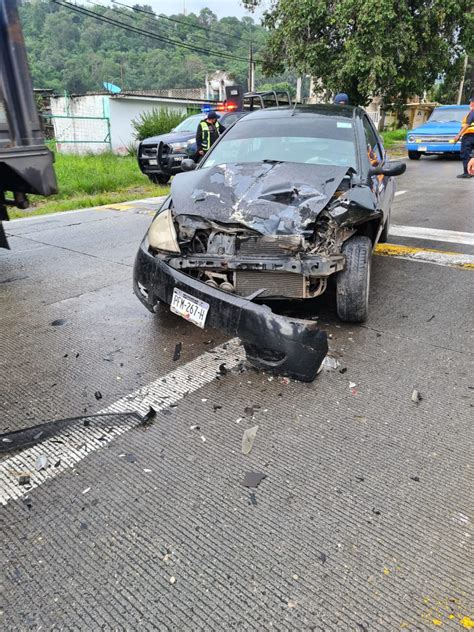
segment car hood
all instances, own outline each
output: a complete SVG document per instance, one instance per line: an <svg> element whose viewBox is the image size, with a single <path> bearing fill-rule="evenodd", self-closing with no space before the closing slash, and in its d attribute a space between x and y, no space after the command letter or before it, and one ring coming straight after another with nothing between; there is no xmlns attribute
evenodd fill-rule
<svg viewBox="0 0 474 632"><path fill-rule="evenodd" d="M460 131L461 127L461 123L456 121L451 121L445 122L435 121L429 122L429 121L424 124L410 131L409 134L413 133L418 134L427 134L431 135L436 134L456 134Z"/></svg>
<svg viewBox="0 0 474 632"><path fill-rule="evenodd" d="M195 133L191 132L169 132L171 133L151 137L144 139L141 144L144 145L157 145L161 141L164 143L169 143L186 142L190 139L195 138Z"/></svg>
<svg viewBox="0 0 474 632"><path fill-rule="evenodd" d="M211 168L204 168L175 176L171 186L171 197L175 216L196 216L221 223L242 225L265 235L294 234L300 233L313 222L329 202L348 171L349 167L328 166L269 161L254 163L239 163L219 165Z"/></svg>

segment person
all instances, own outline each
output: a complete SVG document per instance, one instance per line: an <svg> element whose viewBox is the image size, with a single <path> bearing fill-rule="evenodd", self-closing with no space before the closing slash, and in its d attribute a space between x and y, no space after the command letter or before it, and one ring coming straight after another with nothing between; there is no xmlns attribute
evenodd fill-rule
<svg viewBox="0 0 474 632"><path fill-rule="evenodd" d="M334 99L334 104L343 105L348 105L349 103L349 98L347 94L345 93L337 93Z"/></svg>
<svg viewBox="0 0 474 632"><path fill-rule="evenodd" d="M457 178L469 178L473 175L469 173L468 166L474 147L474 95L470 97L470 110L467 115L463 118L461 130L455 138L453 142L456 143L461 139L461 149L460 153L463 164L463 173L457 176Z"/></svg>
<svg viewBox="0 0 474 632"><path fill-rule="evenodd" d="M205 120L201 121L197 129L196 138L197 151L196 156L199 161L209 150L226 128L221 124L218 121L219 116L215 110L209 111Z"/></svg>

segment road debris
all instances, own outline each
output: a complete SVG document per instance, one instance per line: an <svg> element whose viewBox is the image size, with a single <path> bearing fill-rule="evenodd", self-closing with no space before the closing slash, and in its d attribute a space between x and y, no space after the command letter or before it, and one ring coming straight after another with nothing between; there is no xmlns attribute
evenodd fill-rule
<svg viewBox="0 0 474 632"><path fill-rule="evenodd" d="M329 355L326 355L323 361L321 366L324 370L328 371L332 371L336 370L339 366L339 363L337 359Z"/></svg>
<svg viewBox="0 0 474 632"><path fill-rule="evenodd" d="M58 327L56 326L61 326L65 324L67 322L66 319L57 319L51 322L51 326Z"/></svg>
<svg viewBox="0 0 474 632"><path fill-rule="evenodd" d="M173 585L175 584L177 580L176 579L174 576L171 576L169 580L170 584Z"/></svg>
<svg viewBox="0 0 474 632"><path fill-rule="evenodd" d="M252 471L246 472L243 480L242 485L249 488L257 488L261 481L265 479L267 475L261 472Z"/></svg>
<svg viewBox="0 0 474 632"><path fill-rule="evenodd" d="M322 562L320 563L325 564L327 560L327 555L323 552L319 552L318 559Z"/></svg>
<svg viewBox="0 0 474 632"><path fill-rule="evenodd" d="M257 502L255 493L253 492L249 494L249 504L253 506L257 506Z"/></svg>
<svg viewBox="0 0 474 632"><path fill-rule="evenodd" d="M344 368L339 369L339 373L343 374L347 372L347 367L342 367Z"/></svg>
<svg viewBox="0 0 474 632"><path fill-rule="evenodd" d="M254 442L259 426L255 425L245 430L242 437L242 453L247 455L251 452Z"/></svg>
<svg viewBox="0 0 474 632"><path fill-rule="evenodd" d="M42 454L37 457L35 464L36 471L40 471L46 468L48 464L48 458L46 455Z"/></svg>
<svg viewBox="0 0 474 632"><path fill-rule="evenodd" d="M146 427L152 425L153 421L152 422L153 419L156 415L156 410L151 406L149 406L149 409L147 413L142 417L140 422L139 425L143 427Z"/></svg>
<svg viewBox="0 0 474 632"><path fill-rule="evenodd" d="M100 391L96 391L94 394L94 395L96 399L97 400L98 400L102 399L102 395Z"/></svg>
<svg viewBox="0 0 474 632"><path fill-rule="evenodd" d="M411 401L418 404L423 399L421 394L418 390L414 389L411 396Z"/></svg>
<svg viewBox="0 0 474 632"><path fill-rule="evenodd" d="M195 424L191 426L190 425L190 430L200 430L200 426L196 424Z"/></svg>
<svg viewBox="0 0 474 632"><path fill-rule="evenodd" d="M91 488L89 487L85 489L82 492L83 495L88 493L89 492Z"/></svg>
<svg viewBox="0 0 474 632"><path fill-rule="evenodd" d="M179 342L177 343L176 343L173 356L173 361L176 361L180 359L182 348L182 344L183 343Z"/></svg>
<svg viewBox="0 0 474 632"><path fill-rule="evenodd" d="M218 410L222 409L222 405L218 405L214 404L213 407L214 412L216 412Z"/></svg>
<svg viewBox="0 0 474 632"><path fill-rule="evenodd" d="M226 374L230 372L229 371L226 367L225 363L223 363L219 365L218 370L218 375L223 376L228 375Z"/></svg>
<svg viewBox="0 0 474 632"><path fill-rule="evenodd" d="M18 473L18 481L19 485L28 485L30 484L31 476L29 472L22 472Z"/></svg>
<svg viewBox="0 0 474 632"><path fill-rule="evenodd" d="M349 388L352 389L356 388L357 384L353 382L350 381L349 384Z"/></svg>
<svg viewBox="0 0 474 632"><path fill-rule="evenodd" d="M410 477L411 479L412 480L415 482L420 482L420 478L417 476L414 476Z"/></svg>

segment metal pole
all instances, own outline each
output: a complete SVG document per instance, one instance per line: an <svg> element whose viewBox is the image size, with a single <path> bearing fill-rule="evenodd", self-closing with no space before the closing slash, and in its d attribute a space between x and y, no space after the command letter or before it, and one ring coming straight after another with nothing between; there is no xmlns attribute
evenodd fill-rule
<svg viewBox="0 0 474 632"><path fill-rule="evenodd" d="M468 59L468 55L466 55L464 61L462 77L460 82L457 100L457 105L460 105L461 103L464 86L466 70L467 70Z"/></svg>

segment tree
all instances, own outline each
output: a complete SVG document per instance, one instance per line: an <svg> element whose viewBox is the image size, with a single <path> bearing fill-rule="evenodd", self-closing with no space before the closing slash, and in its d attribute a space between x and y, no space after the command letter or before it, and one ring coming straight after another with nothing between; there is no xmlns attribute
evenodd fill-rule
<svg viewBox="0 0 474 632"><path fill-rule="evenodd" d="M332 92L344 91L349 94L351 103L364 105L374 96L382 96L385 103L404 104L408 98L430 89L440 73L444 73L472 48L473 14L469 12L470 0L276 0L265 16L264 24L270 31L263 57L263 71L271 75L286 68L295 70L300 74L310 74L321 81L324 88ZM250 8L259 4L261 0L242 0Z"/></svg>

